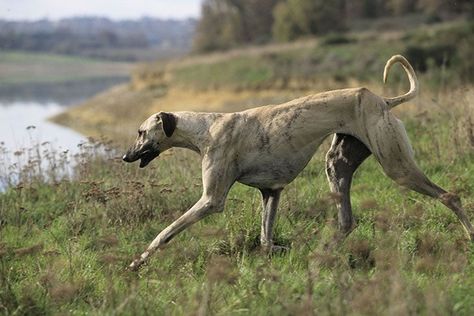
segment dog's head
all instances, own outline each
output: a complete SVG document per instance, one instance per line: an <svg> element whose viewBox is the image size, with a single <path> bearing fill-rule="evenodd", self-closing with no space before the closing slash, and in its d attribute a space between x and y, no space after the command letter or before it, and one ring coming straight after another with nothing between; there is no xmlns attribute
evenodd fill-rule
<svg viewBox="0 0 474 316"><path fill-rule="evenodd" d="M160 153L170 148L171 144L170 139L176 127L176 117L170 113L161 112L153 115L143 122L138 131L138 135L134 143L123 157L124 162L133 162L140 159L140 163L139 167L142 168L149 164L154 158L158 157Z"/></svg>

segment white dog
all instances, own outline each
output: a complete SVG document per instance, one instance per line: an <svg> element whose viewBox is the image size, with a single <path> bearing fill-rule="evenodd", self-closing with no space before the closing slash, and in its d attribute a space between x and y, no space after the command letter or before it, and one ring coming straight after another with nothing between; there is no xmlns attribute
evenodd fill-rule
<svg viewBox="0 0 474 316"><path fill-rule="evenodd" d="M158 113L149 118L139 127L137 140L122 159L127 162L132 162L140 159L140 167L144 167L162 152L172 147L189 148L202 156L203 195L195 205L158 235L140 257L132 262L129 268L136 269L155 251L171 240L174 236L192 224L210 214L223 211L227 193L236 181L259 189L263 197L263 206L261 230L261 245L270 251L277 247L272 240L272 229L281 191L303 170L323 140L331 134L336 134L327 156L327 174L332 191L341 197L337 204L340 231L347 236L355 226L352 214L349 193L352 177L355 170L370 154L374 155L388 176L398 183L410 189L438 199L456 214L470 238L474 240L474 230L462 208L459 198L434 184L419 170L413 158L413 152L402 123L389 111L394 107L415 97L418 90L418 82L412 67L404 57L396 54L387 63L384 70L384 83L391 65L400 62L407 74L410 82L410 90L406 94L392 98L379 97L365 88L337 90L304 97L283 104L264 106L236 113L196 113L192 112Z"/></svg>

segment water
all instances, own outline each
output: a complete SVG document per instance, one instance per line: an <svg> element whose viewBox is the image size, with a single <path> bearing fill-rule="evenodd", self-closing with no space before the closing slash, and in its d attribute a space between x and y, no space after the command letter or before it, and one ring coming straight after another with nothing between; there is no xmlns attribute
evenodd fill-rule
<svg viewBox="0 0 474 316"><path fill-rule="evenodd" d="M44 104L32 101L30 102L24 102L0 103L0 140L9 152L15 152L33 145L48 142L55 148L62 151L68 150L73 152L77 149L77 145L85 140L85 137L74 131L65 127L50 122L46 119L61 112L66 108L56 103L52 102Z"/></svg>
<svg viewBox="0 0 474 316"><path fill-rule="evenodd" d="M27 90L38 92L26 94L24 87L17 87L9 89L9 93L3 93L0 88L0 191L10 184L17 184L21 168L29 164L36 165L38 170L47 168L46 164L51 164L51 160L45 159L53 153L62 163L66 162L70 165L62 171L68 173L73 162L72 157L82 149L77 146L87 141L86 137L66 127L48 121L49 118L65 110L72 104L77 104L109 86L116 84L118 80L104 81L97 85L90 86L92 82L63 85L58 95L58 86L50 87L43 85L36 87L27 86ZM34 160L43 160L38 163ZM38 159L38 154L43 159Z"/></svg>

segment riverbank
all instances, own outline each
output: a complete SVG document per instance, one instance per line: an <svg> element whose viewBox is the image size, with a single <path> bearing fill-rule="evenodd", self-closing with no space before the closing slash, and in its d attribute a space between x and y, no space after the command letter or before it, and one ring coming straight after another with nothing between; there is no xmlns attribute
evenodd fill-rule
<svg viewBox="0 0 474 316"><path fill-rule="evenodd" d="M0 57L0 190L19 183L21 178L20 174L25 174L30 161L35 161L39 170L45 170L52 158L49 154L45 157L43 151L57 151L62 160L69 160L81 151L78 145L86 141L86 137L64 126L52 123L47 120L50 116L63 112L67 107L84 101L97 93L114 85L127 81L133 64L118 63L67 56L1 51ZM49 179L49 175L42 175L43 179Z"/></svg>

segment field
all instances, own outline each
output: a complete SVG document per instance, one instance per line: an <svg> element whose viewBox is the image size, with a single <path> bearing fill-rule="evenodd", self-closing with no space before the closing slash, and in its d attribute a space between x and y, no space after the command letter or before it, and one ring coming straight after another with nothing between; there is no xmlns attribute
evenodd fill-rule
<svg viewBox="0 0 474 316"><path fill-rule="evenodd" d="M127 63L109 62L85 58L60 55L35 53L15 52L5 52L0 52L0 85L7 85L41 83L59 83L67 81L73 81L100 78L126 77L132 69L134 65Z"/></svg>
<svg viewBox="0 0 474 316"><path fill-rule="evenodd" d="M132 258L141 252L159 232L198 200L202 187L198 155L182 150L170 150L144 169L122 162L119 155L132 139L140 120L154 111L189 108L187 102L195 101L191 109L228 111L284 100L316 90L365 84L375 92L393 96L406 88L401 73L395 74L391 90L380 85L383 64L390 55L407 49L400 43L408 34L389 35L374 44L381 49L372 54L362 38L353 40L330 38L284 46L249 49L242 52L192 58L165 66L158 64L136 73L129 84L114 88L55 119L81 129L107 135L111 140L97 138L82 146L82 153L69 158L44 144L38 144L16 155L30 155L30 165L0 169L0 181L6 185L15 177L22 179L0 194L0 310L6 314L240 315L366 315L448 314L469 315L474 314L474 246L468 240L454 214L440 203L399 187L385 176L375 159L370 158L358 169L353 185L352 200L358 227L341 243L334 242L337 231L337 212L325 178L324 155L328 148L327 140L300 176L283 191L275 229L275 242L291 248L288 252L271 256L261 252L259 246L260 216L260 196L257 190L236 183L231 190L223 213L210 216L177 236L136 274L126 269ZM434 66L419 76L423 94L412 103L399 106L395 112L404 122L421 168L436 183L461 197L470 218L474 219L474 88L456 77L456 67L439 70ZM275 65L284 64L288 66L282 74L275 74ZM391 52L382 41L390 41L398 51ZM41 168L37 161L47 161L51 167ZM210 69L220 77L205 76ZM368 71L356 68L363 61ZM352 62L351 56L365 56ZM67 171L73 164L74 174Z"/></svg>

